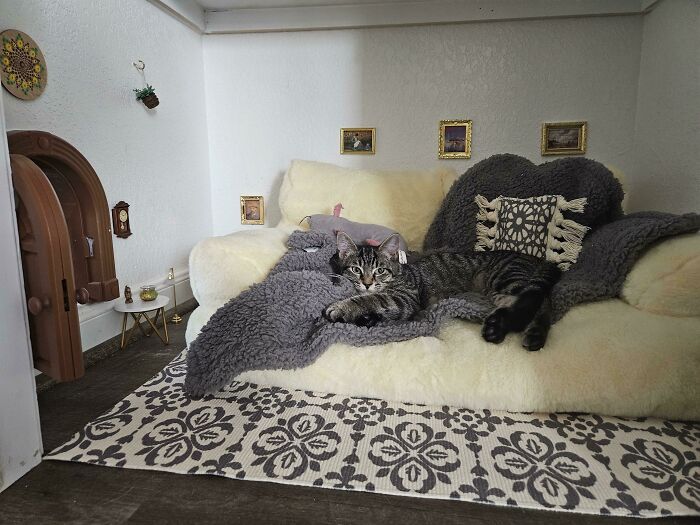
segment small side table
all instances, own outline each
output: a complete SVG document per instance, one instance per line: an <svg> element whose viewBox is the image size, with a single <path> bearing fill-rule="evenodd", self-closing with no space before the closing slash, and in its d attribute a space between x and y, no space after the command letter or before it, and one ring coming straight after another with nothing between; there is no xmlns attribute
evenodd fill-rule
<svg viewBox="0 0 700 525"><path fill-rule="evenodd" d="M121 297L114 306L115 311L123 313L123 317L120 349L123 349L128 343L136 327L140 329L144 336L149 337L155 332L165 345L169 344L169 339L167 329L167 321L165 317L165 306L170 302L167 296L159 295L154 301L143 301L139 298L135 297L132 303L125 303ZM140 324L141 317L144 317L151 327L151 331L147 332ZM133 318L134 324L126 335L127 322L129 315ZM161 334L157 327L159 315L162 317L164 335ZM146 312L156 311L155 317L150 318Z"/></svg>

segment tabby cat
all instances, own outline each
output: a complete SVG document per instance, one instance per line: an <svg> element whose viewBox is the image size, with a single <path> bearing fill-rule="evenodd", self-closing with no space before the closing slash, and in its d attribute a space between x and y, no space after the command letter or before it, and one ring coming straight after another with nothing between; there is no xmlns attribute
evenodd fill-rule
<svg viewBox="0 0 700 525"><path fill-rule="evenodd" d="M461 252L440 251L427 254L410 264L399 264L399 237L397 233L384 240L379 247L363 246L357 247L348 235L340 231L337 235L338 257L338 274L348 279L360 294L329 305L323 312L324 317L333 322L352 323L363 326L372 326L380 321L408 320L435 300L457 296L466 292L478 292L489 297L495 306L483 322L482 335L487 342L501 343L509 332L523 332L522 345L531 352L544 347L550 326L550 291L560 276L560 270L553 264L533 256L507 251Z"/></svg>

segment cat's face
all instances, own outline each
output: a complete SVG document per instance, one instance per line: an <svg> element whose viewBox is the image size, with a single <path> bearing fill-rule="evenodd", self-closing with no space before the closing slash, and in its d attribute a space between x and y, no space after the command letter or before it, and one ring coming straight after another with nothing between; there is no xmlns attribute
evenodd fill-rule
<svg viewBox="0 0 700 525"><path fill-rule="evenodd" d="M395 278L400 272L400 265L398 261L399 238L397 234L391 235L378 247L365 246L357 247L351 239L343 232L339 232L337 236L338 253L343 275L351 282L360 293L371 293L383 291Z"/></svg>

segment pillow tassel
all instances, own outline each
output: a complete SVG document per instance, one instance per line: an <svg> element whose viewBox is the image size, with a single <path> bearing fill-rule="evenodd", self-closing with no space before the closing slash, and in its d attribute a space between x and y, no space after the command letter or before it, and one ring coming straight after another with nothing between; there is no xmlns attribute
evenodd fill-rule
<svg viewBox="0 0 700 525"><path fill-rule="evenodd" d="M548 227L548 239L547 260L557 263L561 270L566 271L570 268L571 264L576 263L582 247L583 238L590 228L569 219L565 219L562 214L560 209L556 209L551 222ZM563 197L559 197L558 202L564 202L570 211L577 211L582 202L585 204L586 199L577 199L566 202Z"/></svg>
<svg viewBox="0 0 700 525"><path fill-rule="evenodd" d="M474 249L476 251L486 251L493 250L497 230L498 214L498 210L500 202L498 198L489 201L483 196L479 194L475 196L474 201L477 205L478 209L476 217L477 221L476 228L476 243ZM490 229L484 222L490 222L495 224Z"/></svg>
<svg viewBox="0 0 700 525"><path fill-rule="evenodd" d="M567 271L575 260L572 260L571 254L567 254L566 252L557 252L550 248L546 249L546 260L551 262L556 263L559 268L564 271Z"/></svg>
<svg viewBox="0 0 700 525"><path fill-rule="evenodd" d="M476 217L477 221L497 222L498 218L497 213L494 211L487 212L484 208L479 208Z"/></svg>
<svg viewBox="0 0 700 525"><path fill-rule="evenodd" d="M566 241L580 244L589 228L573 221L561 219L558 223L554 221L548 225L549 238L562 238Z"/></svg>
<svg viewBox="0 0 700 525"><path fill-rule="evenodd" d="M496 232L496 226L489 228L485 225L481 223L477 223L476 228L476 233L477 241L475 247L475 251L485 251L492 250L494 245L494 240Z"/></svg>
<svg viewBox="0 0 700 525"><path fill-rule="evenodd" d="M557 236L564 239L564 241L575 243L581 243L583 238L583 234L579 232L572 233L572 232L560 229L560 234Z"/></svg>
<svg viewBox="0 0 700 525"><path fill-rule="evenodd" d="M587 198L579 198L568 201L562 196L557 196L557 207L562 211L569 211L577 213L584 213L584 208L587 202Z"/></svg>
<svg viewBox="0 0 700 525"><path fill-rule="evenodd" d="M552 220L556 227L562 230L570 233L574 235L580 235L579 240L582 240L584 236L590 228L586 226L580 224L572 220L564 218L560 210L557 209L554 214Z"/></svg>
<svg viewBox="0 0 700 525"><path fill-rule="evenodd" d="M547 249L547 260L557 263L559 268L565 271L569 269L571 265L577 261L581 248L581 246L577 244L568 242L560 243L558 242L551 247L557 250L562 250L561 252L551 249Z"/></svg>
<svg viewBox="0 0 700 525"><path fill-rule="evenodd" d="M479 207L481 209L497 211L499 202L499 198L496 198L489 202L483 195L477 194L474 200Z"/></svg>
<svg viewBox="0 0 700 525"><path fill-rule="evenodd" d="M572 262L576 262L579 254L581 250L581 245L579 244L569 242L560 243L561 248L563 251L564 260Z"/></svg>

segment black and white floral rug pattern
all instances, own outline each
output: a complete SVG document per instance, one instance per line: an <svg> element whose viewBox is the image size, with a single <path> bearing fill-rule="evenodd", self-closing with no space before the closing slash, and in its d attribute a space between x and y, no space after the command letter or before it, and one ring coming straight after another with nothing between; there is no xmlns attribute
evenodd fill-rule
<svg viewBox="0 0 700 525"><path fill-rule="evenodd" d="M409 404L265 387L237 382L217 395L190 401L181 390L187 368L185 351L154 377L45 458L117 467L160 470L186 474L209 474L233 478L433 498L458 499L496 505L626 516L700 515L700 424L671 422L654 419L623 419L584 414L528 414Z"/></svg>

